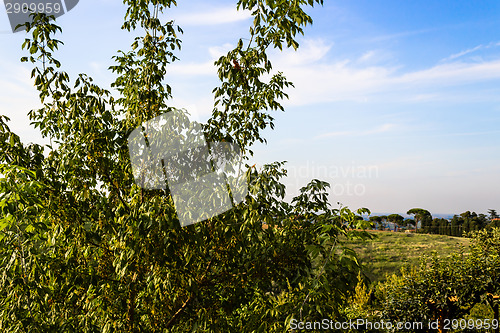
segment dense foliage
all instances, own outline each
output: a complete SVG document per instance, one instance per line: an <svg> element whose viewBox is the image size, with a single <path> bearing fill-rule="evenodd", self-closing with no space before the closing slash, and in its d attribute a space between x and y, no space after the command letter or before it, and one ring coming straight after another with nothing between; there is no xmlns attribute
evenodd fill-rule
<svg viewBox="0 0 500 333"><path fill-rule="evenodd" d="M422 260L420 266L404 268L399 275L393 275L382 285L377 288L383 311L382 316L394 322L423 322L426 329L429 322L438 320L442 327L445 319L455 319L466 318L474 306L481 303L498 310L498 300L496 296L500 295L500 229L493 229L479 231L471 234L471 244L467 252L456 253L446 258L429 257Z"/></svg>
<svg viewBox="0 0 500 333"><path fill-rule="evenodd" d="M359 269L353 253L339 242L339 235L365 237L363 233L348 230L367 226L359 217L366 209L354 213L345 207L330 209L327 196L328 183L313 179L290 204L284 201L285 188L279 179L287 174L283 162L270 163L260 170L247 166L249 192L244 202L224 214L181 229L169 190L145 190L134 183L127 147L127 136L141 123L170 110L171 87L164 82L169 64L177 59L182 29L172 21L160 22L158 14L176 4L173 0L123 1L128 6L123 30L144 29L128 52L120 52L112 69L117 76L114 86L119 97L93 83L93 79L82 73L72 82L54 55L61 43L53 37L61 29L43 15L35 14L33 24L25 25L31 36L22 46L30 53L21 60L33 64L32 76L44 108L29 112L32 123L51 141L51 145L25 144L7 126L8 117L0 116L0 268L0 331L5 332L184 332L199 330L210 332L285 331L292 317L309 320L338 315L350 291L354 288ZM287 96L283 90L291 85L280 72L274 74L266 52L268 48L298 47L296 36L311 19L303 9L323 1L317 0L259 2L250 0L239 0L237 6L251 11L254 18L247 44L240 38L235 48L216 62L221 83L214 91L215 100L212 118L203 126L207 141L227 141L239 143L245 157L250 156L252 143L265 141L260 132L268 126L274 126L270 111L283 109L279 101Z"/></svg>
<svg viewBox="0 0 500 333"><path fill-rule="evenodd" d="M474 231L478 231L498 226L496 221L490 219L484 214L478 214L474 212L467 211L458 215L454 215L452 219L448 220L443 218L435 218L431 220L429 219L423 223L421 231L425 233L446 235L460 237L464 236Z"/></svg>
<svg viewBox="0 0 500 333"><path fill-rule="evenodd" d="M388 227L388 223L392 223L397 229L414 229L418 232L423 233L445 235L457 237L463 237L474 231L487 230L493 228L500 227L500 220L497 215L495 210L489 209L489 216L469 211L464 212L458 215L454 215L451 219L441 218L433 218L431 213L425 209L417 208L413 208L406 213L414 215L414 219L404 219L404 217L398 214L394 214L378 216L370 216L369 220L379 227L382 230Z"/></svg>

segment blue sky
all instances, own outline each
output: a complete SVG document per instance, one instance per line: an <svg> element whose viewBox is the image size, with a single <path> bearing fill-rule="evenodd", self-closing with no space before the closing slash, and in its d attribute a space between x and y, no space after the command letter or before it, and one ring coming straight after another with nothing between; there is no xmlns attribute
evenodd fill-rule
<svg viewBox="0 0 500 333"><path fill-rule="evenodd" d="M352 208L366 207L375 212L404 212L414 207L426 208L434 213L460 213L469 209L484 214L489 208L500 209L500 1L397 1L339 0L330 1L309 11L314 23L299 40L300 51L270 52L274 67L295 83L284 113L276 113L276 129L265 133L268 144L255 147L254 162L260 165L274 161L288 160L289 177L285 181L290 196L314 177L331 182L330 201L335 206L337 201ZM217 81L213 61L236 44L239 37L247 37L251 20L248 13L236 12L232 1L179 1L179 6L166 13L184 28L182 51L178 55L182 60L173 65L166 79L173 87L173 105L190 109L203 121L209 116L213 99L211 92ZM120 30L125 7L118 0L82 0L73 10L59 19L65 44L58 55L69 74L87 73L103 86L108 86L115 78L107 69L118 49L128 50L133 36ZM11 127L26 141L43 142L37 132L30 126L26 115L29 110L38 107L37 94L29 77L30 67L19 62L24 33L11 34L6 12L0 9L0 112L12 118Z"/></svg>

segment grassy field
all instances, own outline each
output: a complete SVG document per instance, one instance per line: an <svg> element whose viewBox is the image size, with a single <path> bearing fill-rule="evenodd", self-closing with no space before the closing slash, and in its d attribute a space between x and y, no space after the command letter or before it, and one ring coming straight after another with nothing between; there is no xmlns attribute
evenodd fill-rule
<svg viewBox="0 0 500 333"><path fill-rule="evenodd" d="M348 246L356 251L365 270L365 272L372 282L376 282L385 280L386 275L396 273L406 263L417 264L421 256L426 255L430 255L434 252L437 252L438 256L446 256L454 252L459 251L462 246L468 247L470 239L447 236L419 234L384 231L373 231L374 239L365 241L358 240L347 242Z"/></svg>

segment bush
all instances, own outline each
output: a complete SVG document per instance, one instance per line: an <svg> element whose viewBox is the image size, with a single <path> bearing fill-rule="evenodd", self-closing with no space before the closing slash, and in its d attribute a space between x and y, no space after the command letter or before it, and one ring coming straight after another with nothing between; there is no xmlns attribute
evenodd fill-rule
<svg viewBox="0 0 500 333"><path fill-rule="evenodd" d="M377 292L382 301L383 309L383 317L395 321L403 321L408 322L419 321L424 322L424 328L428 322L438 320L442 326L444 319L479 318L492 315L487 309L493 304L492 295L500 295L500 232L497 228L489 231L485 230L476 232L470 235L472 238L468 253L455 253L448 257L440 259L436 256L423 258L419 266L403 268L400 274L391 276L387 281L379 286Z"/></svg>

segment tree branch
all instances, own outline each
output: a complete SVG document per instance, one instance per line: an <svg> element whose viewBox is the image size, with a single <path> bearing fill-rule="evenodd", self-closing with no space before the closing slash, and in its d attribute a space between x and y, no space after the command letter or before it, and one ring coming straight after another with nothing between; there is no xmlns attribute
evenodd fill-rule
<svg viewBox="0 0 500 333"><path fill-rule="evenodd" d="M195 295L194 293L189 296L189 297L182 305L174 314L172 317L167 323L165 328L167 329L171 327L174 323L175 321L186 308L189 304L193 299L194 299ZM198 285L201 285L205 278L210 268L214 258L212 257L206 268L204 273L200 280L198 281Z"/></svg>

